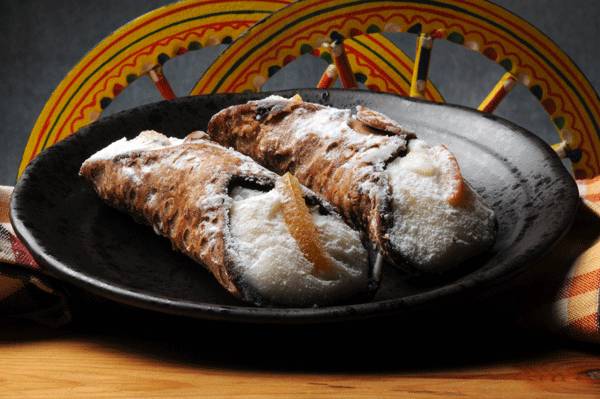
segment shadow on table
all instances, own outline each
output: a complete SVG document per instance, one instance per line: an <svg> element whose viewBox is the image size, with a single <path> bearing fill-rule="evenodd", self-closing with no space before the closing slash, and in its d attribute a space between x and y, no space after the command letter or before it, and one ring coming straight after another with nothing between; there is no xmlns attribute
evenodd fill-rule
<svg viewBox="0 0 600 399"><path fill-rule="evenodd" d="M179 365L242 370L268 370L274 372L315 372L366 373L443 371L519 362L529 363L555 354L560 349L570 349L600 355L598 346L581 344L551 335L534 319L548 320L542 313L543 304L532 302L531 298L551 299L559 288L569 268L551 268L552 264L566 265L599 237L597 232L578 227L558 245L520 276L512 287L501 295L469 302L460 306L446 306L445 310L430 311L394 317L330 324L290 325L248 324L196 320L130 308L84 294L74 322L63 329L52 329L28 322L0 320L0 346L30 341L72 339L93 343L108 349ZM582 220L588 217L588 213L579 213Z"/></svg>
<svg viewBox="0 0 600 399"><path fill-rule="evenodd" d="M570 343L518 326L508 316L456 315L431 314L426 317L391 318L332 324L293 326L241 324L194 320L131 309L109 303L93 309L67 329L49 329L30 324L19 323L7 328L0 328L0 344L28 340L77 339L103 346L112 350L180 365L227 369L282 372L376 373L440 371L444 370L479 367L506 362L534 361L565 347L600 353L595 348Z"/></svg>

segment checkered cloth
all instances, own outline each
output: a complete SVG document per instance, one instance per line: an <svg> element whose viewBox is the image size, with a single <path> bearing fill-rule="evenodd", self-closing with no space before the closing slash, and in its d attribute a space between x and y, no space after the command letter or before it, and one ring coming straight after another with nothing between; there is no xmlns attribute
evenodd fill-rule
<svg viewBox="0 0 600 399"><path fill-rule="evenodd" d="M577 181L583 203L571 231L551 252L530 267L530 273L520 291L524 294L516 299L528 303L523 308L523 322L529 325L538 324L550 329L557 330L577 339L600 343L599 303L600 283L600 176L593 179ZM0 186L0 315L7 314L24 316L49 324L61 325L71 318L63 296L40 272L39 267L25 248L14 235L8 219L8 201L13 188ZM10 268L21 271L17 274L7 272Z"/></svg>
<svg viewBox="0 0 600 399"><path fill-rule="evenodd" d="M572 245L581 251L571 265L567 275L562 284L553 304L555 321L559 327L566 330L573 336L592 341L600 342L600 236L600 175L594 178L576 181L583 204L579 217L573 230L582 229L571 233L584 235L578 243Z"/></svg>
<svg viewBox="0 0 600 399"><path fill-rule="evenodd" d="M6 315L31 319L47 325L57 326L70 322L71 316L65 296L41 271L38 265L24 246L16 237L9 221L9 202L13 187L0 186L0 316Z"/></svg>

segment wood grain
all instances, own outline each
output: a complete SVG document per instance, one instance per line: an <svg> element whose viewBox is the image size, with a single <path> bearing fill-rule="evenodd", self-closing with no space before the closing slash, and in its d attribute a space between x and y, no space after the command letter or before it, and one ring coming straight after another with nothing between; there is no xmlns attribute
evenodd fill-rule
<svg viewBox="0 0 600 399"><path fill-rule="evenodd" d="M542 360L477 368L408 374L383 374L360 375L258 372L199 367L162 361L98 345L93 341L78 336L65 340L11 345L1 348L2 369L0 398L57 398L61 397L128 398L202 397L213 398L240 397L257 398L291 396L302 397L361 398L371 395L378 398L399 397L424 398L454 397L479 398L552 398L556 397L599 398L600 389L593 379L598 377L600 361L592 356L566 351L557 352Z"/></svg>
<svg viewBox="0 0 600 399"><path fill-rule="evenodd" d="M234 356L227 350L223 351L224 360L213 356L210 341L194 347L184 336L183 341L158 339L155 335L129 329L120 333L108 332L95 328L78 331L49 330L45 332L18 324L2 328L0 338L0 398L193 398L267 398L271 397L328 398L362 398L366 397L389 398L444 398L453 397L476 398L600 398L600 358L594 354L572 349L557 349L505 359L494 359L490 362L455 359L451 362L432 358L413 367L407 364L394 370L384 366L379 372L376 366L363 370L352 367L321 370L305 365L298 369L289 366L293 360L275 356L281 364L248 363L244 357L253 353Z"/></svg>

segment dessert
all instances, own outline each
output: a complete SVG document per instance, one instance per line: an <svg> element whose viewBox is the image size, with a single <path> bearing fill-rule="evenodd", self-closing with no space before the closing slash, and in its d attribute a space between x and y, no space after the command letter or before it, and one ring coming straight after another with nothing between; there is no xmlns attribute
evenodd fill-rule
<svg viewBox="0 0 600 399"><path fill-rule="evenodd" d="M330 201L340 212L349 224L366 232L373 245L389 262L415 274L442 273L451 269L467 259L489 249L495 241L496 225L494 213L463 177L454 155L443 146L430 146L393 120L378 112L359 106L354 110L333 108L303 101L298 95L288 99L278 96L271 96L264 99L230 107L214 115L209 123L207 132L211 138L222 145L235 148L276 173L291 172L306 186Z"/></svg>
<svg viewBox="0 0 600 399"><path fill-rule="evenodd" d="M324 305L360 299L371 294L377 285L378 277L374 253L366 249L358 231L345 224L334 208L311 191L299 185L293 176L280 177L261 166L248 157L209 141L205 133L196 132L183 139L170 138L153 131L145 131L135 138L118 140L90 157L81 166L80 175L90 182L100 197L111 206L131 214L137 221L151 225L156 233L168 238L175 249L204 265L227 291L244 300L259 305L305 306Z"/></svg>

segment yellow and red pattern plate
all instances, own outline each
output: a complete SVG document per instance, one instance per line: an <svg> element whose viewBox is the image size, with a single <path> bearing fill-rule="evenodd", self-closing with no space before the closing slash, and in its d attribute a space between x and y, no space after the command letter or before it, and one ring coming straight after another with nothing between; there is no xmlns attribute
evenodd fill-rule
<svg viewBox="0 0 600 399"><path fill-rule="evenodd" d="M539 100L568 145L576 177L581 178L600 175L600 100L584 75L560 48L530 24L493 3L476 0L363 1L341 0L277 0L243 1L219 0L209 1L187 0L155 10L127 24L102 41L78 63L58 86L45 106L30 135L19 169L19 176L28 163L41 151L98 118L103 110L129 83L171 58L199 48L224 43L232 43L197 82L191 94L251 91L258 90L267 79L298 56L310 53L329 61L332 56L320 46L323 42L343 39L350 64L357 80L370 89L403 94L409 94L413 62L379 32L436 33L436 36L465 46L500 64L530 90ZM429 81L424 97L441 103L444 98Z"/></svg>

